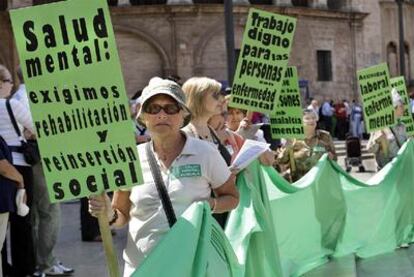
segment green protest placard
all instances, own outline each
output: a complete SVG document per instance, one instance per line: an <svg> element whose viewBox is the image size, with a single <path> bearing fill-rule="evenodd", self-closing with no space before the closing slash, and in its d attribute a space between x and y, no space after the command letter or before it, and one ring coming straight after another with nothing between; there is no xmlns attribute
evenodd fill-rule
<svg viewBox="0 0 414 277"><path fill-rule="evenodd" d="M405 125L407 134L410 136L414 136L414 123L410 110L410 99L408 95L408 94L404 76L399 76L401 77L392 78L390 81L391 87L397 89L398 93L399 93L403 100L404 106L404 114L402 118L402 121Z"/></svg>
<svg viewBox="0 0 414 277"><path fill-rule="evenodd" d="M383 63L375 66L360 70L357 72L357 76L362 97L365 122L365 126L368 132L371 132L382 129L385 127L394 125L395 123L394 109L392 104L390 80L387 64Z"/></svg>
<svg viewBox="0 0 414 277"><path fill-rule="evenodd" d="M232 96L229 105L237 108L265 113L272 113L277 109L275 104L277 91L280 91L285 71L288 63L289 55L293 41L293 36L296 26L296 19L291 17L284 16L255 9L250 9L243 38L240 54L237 66L232 89Z"/></svg>
<svg viewBox="0 0 414 277"><path fill-rule="evenodd" d="M298 76L296 67L288 67L285 73L285 77L283 81L282 88L278 95L276 103L277 111L271 117L271 130L272 138L291 138L304 139L304 135L302 109L300 91L298 81Z"/></svg>
<svg viewBox="0 0 414 277"><path fill-rule="evenodd" d="M111 22L106 0L77 1L71 0L51 4L10 11L13 29L28 96L41 155L42 164L51 201L56 202L86 196L100 192L126 188L142 183L142 175L136 149L128 104Z"/></svg>

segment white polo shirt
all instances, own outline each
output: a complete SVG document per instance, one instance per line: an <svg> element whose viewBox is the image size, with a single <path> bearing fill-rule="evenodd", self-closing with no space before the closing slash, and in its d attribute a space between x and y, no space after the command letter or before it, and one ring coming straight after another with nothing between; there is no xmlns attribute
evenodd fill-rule
<svg viewBox="0 0 414 277"><path fill-rule="evenodd" d="M182 151L174 161L168 170L161 170L161 172L165 185L168 192L177 218L193 203L199 201L203 201L209 199L211 192L211 188L215 189L224 184L229 178L231 173L217 149L209 143L186 135L186 141ZM130 212L131 219L129 225L129 234L126 248L123 255L126 262L124 276L130 276L135 268L139 265L150 251L160 240L170 228L153 180L145 150L146 143L137 146L144 179L144 184L132 188L130 198L133 205Z"/></svg>

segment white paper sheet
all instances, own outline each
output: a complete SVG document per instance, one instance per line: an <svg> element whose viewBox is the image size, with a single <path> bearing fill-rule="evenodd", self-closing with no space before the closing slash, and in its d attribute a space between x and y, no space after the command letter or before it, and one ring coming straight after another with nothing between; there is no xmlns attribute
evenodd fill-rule
<svg viewBox="0 0 414 277"><path fill-rule="evenodd" d="M253 160L257 158L263 153L269 149L270 144L265 143L257 141L246 139L242 147L231 165L230 168L236 168L240 170L241 170L247 167Z"/></svg>

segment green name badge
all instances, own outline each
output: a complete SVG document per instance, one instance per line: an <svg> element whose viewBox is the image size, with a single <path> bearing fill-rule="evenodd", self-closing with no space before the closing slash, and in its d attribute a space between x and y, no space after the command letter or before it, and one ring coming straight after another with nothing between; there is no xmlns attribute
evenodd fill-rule
<svg viewBox="0 0 414 277"><path fill-rule="evenodd" d="M326 149L322 146L317 145L313 147L313 152L316 153L325 153L326 151Z"/></svg>
<svg viewBox="0 0 414 277"><path fill-rule="evenodd" d="M187 164L189 165L184 165L176 167L173 168L172 173L176 178L194 177L198 177L201 176L201 166L198 164Z"/></svg>

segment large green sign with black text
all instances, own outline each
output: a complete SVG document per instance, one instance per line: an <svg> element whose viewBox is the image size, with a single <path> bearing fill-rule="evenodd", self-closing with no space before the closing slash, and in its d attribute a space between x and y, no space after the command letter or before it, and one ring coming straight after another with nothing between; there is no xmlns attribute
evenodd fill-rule
<svg viewBox="0 0 414 277"><path fill-rule="evenodd" d="M401 120L404 124L406 128L406 131L409 136L414 136L414 123L410 110L410 99L408 95L408 94L404 76L399 76L401 77L392 78L390 81L391 87L397 89L398 92L403 100L404 106L404 114Z"/></svg>
<svg viewBox="0 0 414 277"><path fill-rule="evenodd" d="M229 105L233 107L270 114L276 111L276 101L277 93L281 88L283 79L288 62L289 56L293 41L293 36L296 26L296 19L291 17L284 16L255 9L250 9L249 15L247 21L233 84L231 101Z"/></svg>
<svg viewBox="0 0 414 277"><path fill-rule="evenodd" d="M31 108L32 116L42 158L42 163L51 201L55 202L82 197L101 192L127 188L142 183L142 175L134 139L127 99L111 22L106 0L91 0L85 1L70 0L61 2L10 11L13 29Z"/></svg>
<svg viewBox="0 0 414 277"><path fill-rule="evenodd" d="M280 93L278 93L276 105L277 111L271 117L271 130L272 138L291 138L304 139L304 131L302 119L303 116L300 92L298 80L298 76L296 67L288 67L285 72L285 76Z"/></svg>
<svg viewBox="0 0 414 277"><path fill-rule="evenodd" d="M390 91L391 91L389 72L387 64L383 63L383 64L378 65L357 71L357 74L360 90L363 102L363 108L365 120L365 126L368 132L376 131L395 124L395 120L393 104Z"/></svg>

